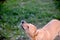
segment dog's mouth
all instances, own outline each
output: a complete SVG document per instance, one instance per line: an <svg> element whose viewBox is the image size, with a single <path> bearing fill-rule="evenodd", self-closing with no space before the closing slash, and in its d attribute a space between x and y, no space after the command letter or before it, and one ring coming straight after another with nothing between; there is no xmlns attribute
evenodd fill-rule
<svg viewBox="0 0 60 40"><path fill-rule="evenodd" d="M22 25L21 26L23 30L25 30Z"/></svg>

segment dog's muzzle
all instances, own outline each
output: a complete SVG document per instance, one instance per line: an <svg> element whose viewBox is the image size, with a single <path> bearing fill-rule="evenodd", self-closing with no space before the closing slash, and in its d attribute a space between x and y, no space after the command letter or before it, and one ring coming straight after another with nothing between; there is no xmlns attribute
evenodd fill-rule
<svg viewBox="0 0 60 40"><path fill-rule="evenodd" d="M26 22L23 20L21 20L21 26L24 31L24 29L22 25Z"/></svg>

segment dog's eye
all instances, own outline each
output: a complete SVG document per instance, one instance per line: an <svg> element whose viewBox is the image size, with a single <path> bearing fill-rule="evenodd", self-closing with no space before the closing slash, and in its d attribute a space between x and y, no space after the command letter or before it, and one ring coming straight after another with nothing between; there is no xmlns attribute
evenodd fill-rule
<svg viewBox="0 0 60 40"><path fill-rule="evenodd" d="M29 26L26 27L29 29Z"/></svg>

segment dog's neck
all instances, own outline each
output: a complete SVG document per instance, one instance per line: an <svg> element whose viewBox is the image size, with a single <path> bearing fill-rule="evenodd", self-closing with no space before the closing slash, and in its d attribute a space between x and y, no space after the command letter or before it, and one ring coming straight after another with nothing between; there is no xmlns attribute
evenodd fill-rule
<svg viewBox="0 0 60 40"><path fill-rule="evenodd" d="M32 34L28 34L31 40L36 40L37 32L36 30L34 33L35 34L30 35Z"/></svg>

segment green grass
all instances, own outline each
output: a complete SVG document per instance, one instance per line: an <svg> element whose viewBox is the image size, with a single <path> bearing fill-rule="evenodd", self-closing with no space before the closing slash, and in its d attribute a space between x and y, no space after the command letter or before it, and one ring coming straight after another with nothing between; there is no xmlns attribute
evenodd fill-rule
<svg viewBox="0 0 60 40"><path fill-rule="evenodd" d="M24 39L25 38L27 40L28 40L28 39L25 34L21 27L22 26L18 26L20 25L20 21L23 19L30 23L31 23L37 26L37 28L38 28L42 27L50 21L50 20L55 19L60 19L60 14L59 10L56 9L54 3L53 5L53 1L51 0L45 0L47 1L41 0L7 0L7 1L3 3L5 4L1 4L0 7L1 10L0 13L1 18L0 21L1 28L0 26L1 30L0 31L1 31L0 35L2 35L7 38L6 40L12 39L10 40L14 39L15 40L17 38L19 37L17 36L21 36L22 38L22 35Z"/></svg>

